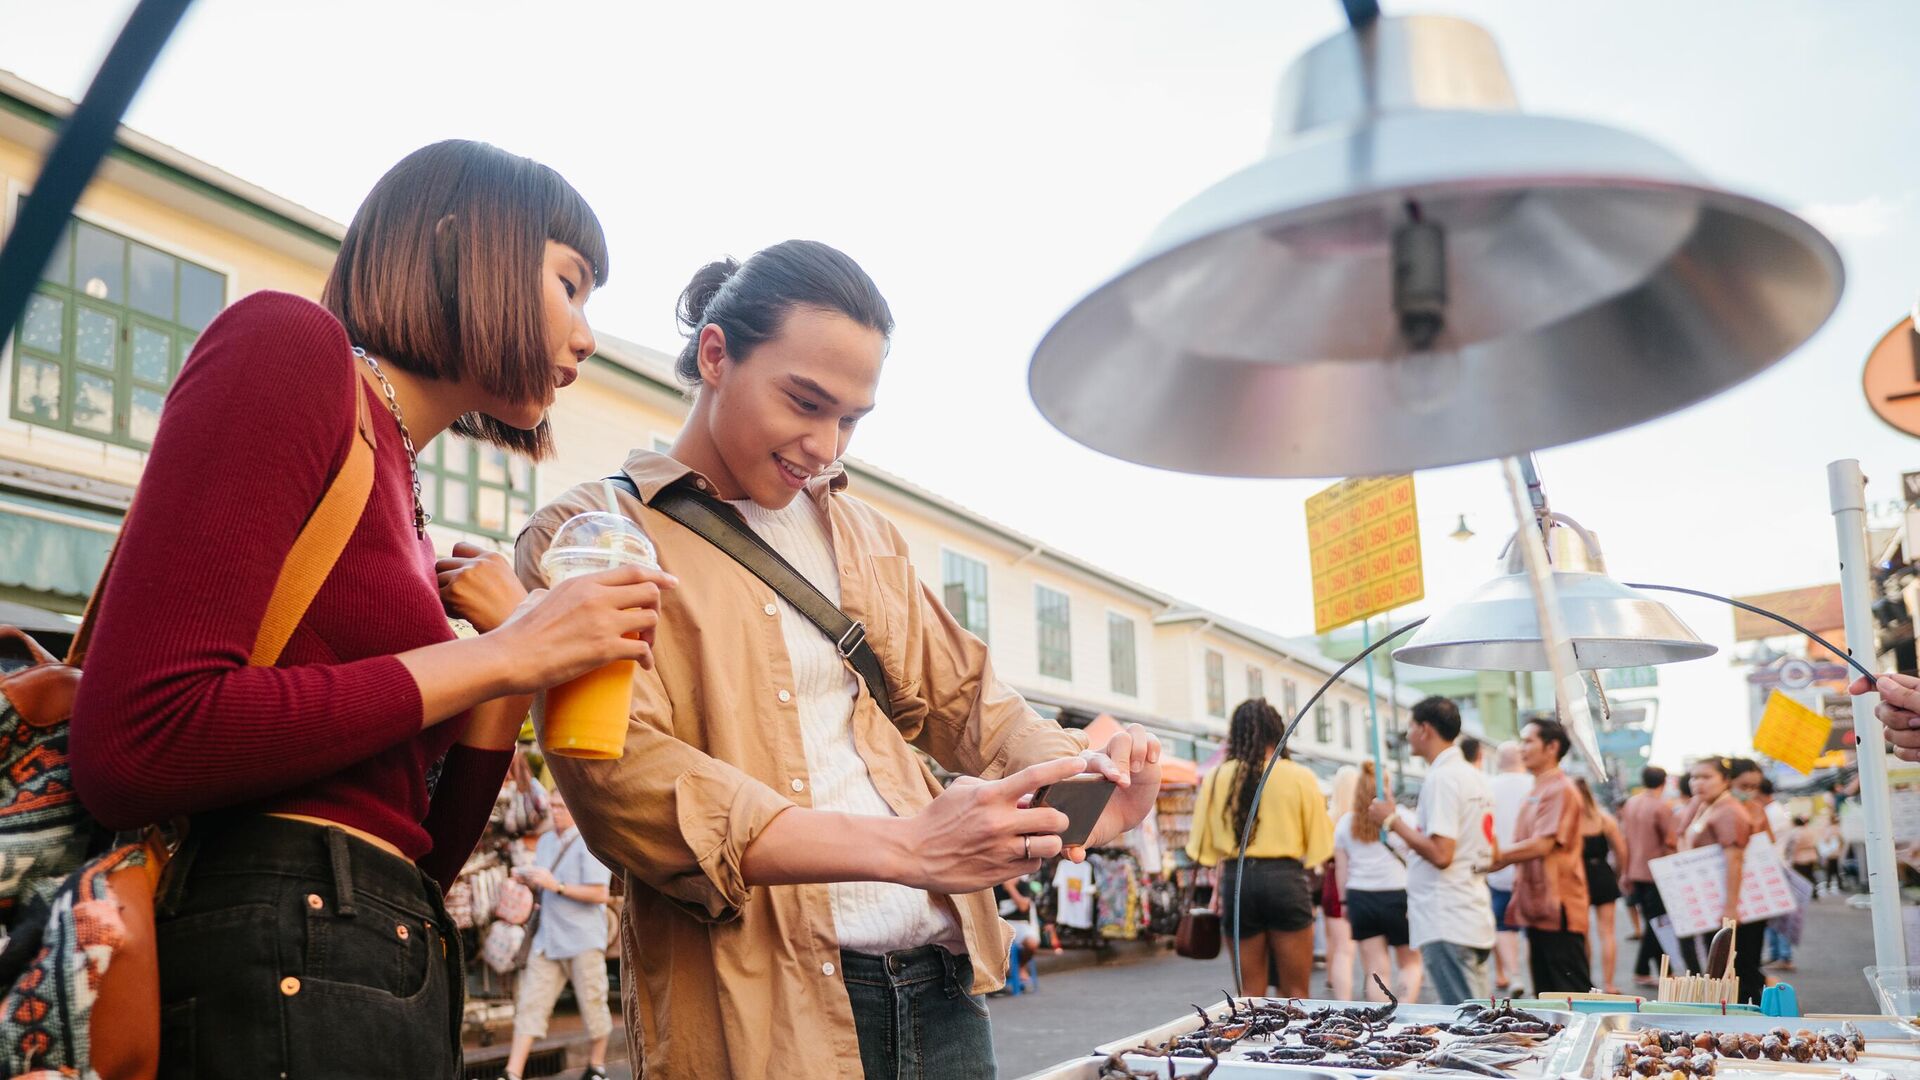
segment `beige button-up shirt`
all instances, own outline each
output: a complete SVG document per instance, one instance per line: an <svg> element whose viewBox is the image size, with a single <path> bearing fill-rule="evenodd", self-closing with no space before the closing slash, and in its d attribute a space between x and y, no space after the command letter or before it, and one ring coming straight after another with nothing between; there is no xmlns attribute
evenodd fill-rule
<svg viewBox="0 0 1920 1080"><path fill-rule="evenodd" d="M624 465L641 498L621 493L622 509L645 529L680 586L664 593L652 668L637 671L624 756L612 761L547 758L591 851L624 877L627 897L622 932L624 1016L633 1053L647 1075L836 1078L861 1073L854 1020L844 985L828 885L748 886L742 878L741 855L775 816L790 806L809 806L812 788L792 686L793 678L773 590L719 549L646 504L673 482L706 482L664 454L635 451ZM840 471L815 481L805 494L825 506L841 581L842 609L862 624L887 676L895 713L891 722L861 684L852 722L859 750L881 795L898 815L914 815L942 790L912 749L918 747L951 771L990 779L1085 749L1085 737L1041 718L993 673L986 645L957 625L934 592L919 582L899 531L877 511L845 493L846 476ZM952 897L974 968L976 994L1003 984L1011 935L987 892ZM539 562L558 526L578 512L604 508L601 484L576 486L534 515L517 541L515 569L529 588L547 584Z"/></svg>

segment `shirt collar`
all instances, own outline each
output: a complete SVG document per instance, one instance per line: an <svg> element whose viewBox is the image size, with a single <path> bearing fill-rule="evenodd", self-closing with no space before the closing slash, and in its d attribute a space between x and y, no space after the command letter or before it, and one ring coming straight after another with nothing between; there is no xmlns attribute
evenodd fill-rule
<svg viewBox="0 0 1920 1080"><path fill-rule="evenodd" d="M1450 762L1457 761L1464 765L1464 757L1457 744L1451 745L1434 759L1430 767L1432 769L1437 769Z"/></svg>
<svg viewBox="0 0 1920 1080"><path fill-rule="evenodd" d="M623 473L634 482L643 503L650 505L661 491L689 477L704 490L713 491L711 483L702 475L667 455L649 450L633 450L623 465ZM837 460L810 483L806 493L822 506L829 495L845 489L850 482L844 465Z"/></svg>

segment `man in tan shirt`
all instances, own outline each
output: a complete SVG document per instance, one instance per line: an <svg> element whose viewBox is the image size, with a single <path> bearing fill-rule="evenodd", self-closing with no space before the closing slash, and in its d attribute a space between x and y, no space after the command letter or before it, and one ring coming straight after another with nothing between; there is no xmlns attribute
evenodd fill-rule
<svg viewBox="0 0 1920 1080"><path fill-rule="evenodd" d="M1571 742L1563 726L1556 720L1542 719L1530 722L1522 729L1522 761L1535 778L1535 789L1522 806L1515 830L1515 843L1495 855L1494 869L1513 864L1518 869L1508 910L1508 923L1526 931L1535 994L1592 990L1586 935L1589 921L1588 893L1581 853L1581 795L1560 767Z"/></svg>
<svg viewBox="0 0 1920 1080"><path fill-rule="evenodd" d="M1639 988L1657 987L1656 975L1661 948L1657 935L1652 931L1652 920L1667 913L1647 863L1676 852L1678 828L1674 814L1665 797L1667 773L1657 766L1647 766L1642 773L1643 790L1628 799L1621 811L1621 827L1627 841L1628 859L1625 876L1630 901L1641 913L1644 928L1634 967L1634 981Z"/></svg>
<svg viewBox="0 0 1920 1080"><path fill-rule="evenodd" d="M870 411L892 321L884 300L853 260L824 245L789 241L747 259L704 267L682 298L681 315L692 331L676 370L698 393L671 455L635 451L622 470L638 496L620 493L617 508L644 528L678 586L663 592L651 666L636 672L624 755L614 761L548 757L590 849L625 880L623 1011L634 1056L647 1077L981 1077L995 1072L984 994L1004 982L1011 936L989 889L1059 853L1066 815L1024 804L1037 787L1091 771L1120 783L1090 842L1110 841L1149 813L1158 785L1158 742L1136 724L1091 754L1082 735L1040 717L995 675L985 644L959 626L909 561L907 543L886 517L849 494L839 459L858 420ZM883 671L892 717L830 641L752 572L653 505L678 484L715 497L864 629ZM516 546L516 570L529 587L545 584L540 561L560 524L580 512L606 508L601 484L573 487L532 517ZM915 751L963 777L944 791Z"/></svg>

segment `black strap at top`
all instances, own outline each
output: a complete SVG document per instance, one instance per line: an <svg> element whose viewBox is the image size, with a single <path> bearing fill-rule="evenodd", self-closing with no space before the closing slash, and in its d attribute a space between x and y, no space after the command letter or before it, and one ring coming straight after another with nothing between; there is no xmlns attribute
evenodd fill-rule
<svg viewBox="0 0 1920 1080"><path fill-rule="evenodd" d="M683 482L658 493L650 506L709 541L759 578L824 634L861 677L875 701L891 720L894 710L885 673L867 637L865 625L849 617L743 521L736 510L722 501ZM625 474L606 478L639 498L638 486Z"/></svg>

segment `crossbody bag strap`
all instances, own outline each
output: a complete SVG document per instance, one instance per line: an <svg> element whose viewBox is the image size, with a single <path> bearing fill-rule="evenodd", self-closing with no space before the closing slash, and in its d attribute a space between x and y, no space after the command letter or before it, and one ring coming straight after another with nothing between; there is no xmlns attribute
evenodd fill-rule
<svg viewBox="0 0 1920 1080"><path fill-rule="evenodd" d="M870 694L890 719L893 715L893 705L885 673L869 641L864 624L848 616L739 518L738 513L719 500L682 484L661 491L649 505L709 541L759 578L826 635L865 682ZM608 478L638 497L638 487L624 474Z"/></svg>

